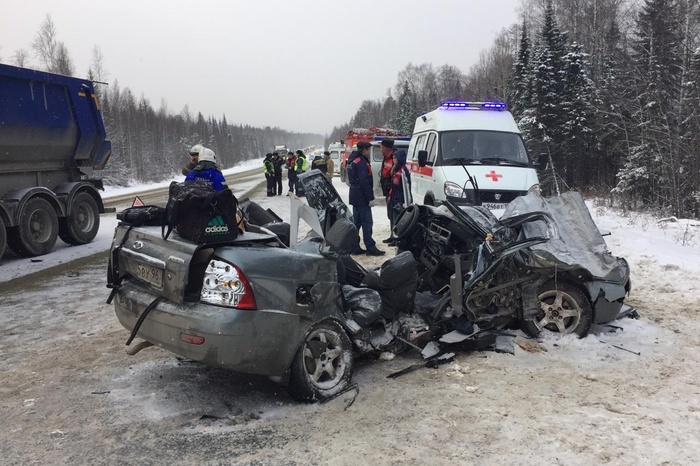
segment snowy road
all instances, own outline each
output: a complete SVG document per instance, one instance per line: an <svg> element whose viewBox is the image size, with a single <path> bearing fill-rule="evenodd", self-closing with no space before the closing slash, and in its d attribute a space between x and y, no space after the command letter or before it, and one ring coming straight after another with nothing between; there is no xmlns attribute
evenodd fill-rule
<svg viewBox="0 0 700 466"><path fill-rule="evenodd" d="M531 353L517 348L514 355L485 352L459 355L456 364L416 371L394 380L385 376L417 361L411 353L389 361L362 361L355 375L360 394L349 393L323 405L302 405L291 401L280 387L262 378L234 374L181 360L158 348L148 348L131 357L124 350L128 332L117 323L112 307L106 304L105 255L61 272L0 284L0 413L4 421L0 436L0 456L6 464L321 464L540 464L697 464L700 457L700 347L698 250L672 241L678 234L652 227L648 221L626 217L610 209L598 208L594 215L601 226L614 232L608 239L612 251L628 258L632 266L634 288L630 303L638 308L643 318L615 323L624 330L598 327L588 338L545 339L541 345L547 351ZM381 206L374 208L378 240L388 233ZM257 198L284 216L285 197ZM347 196L347 188L334 179L341 196Z"/></svg>

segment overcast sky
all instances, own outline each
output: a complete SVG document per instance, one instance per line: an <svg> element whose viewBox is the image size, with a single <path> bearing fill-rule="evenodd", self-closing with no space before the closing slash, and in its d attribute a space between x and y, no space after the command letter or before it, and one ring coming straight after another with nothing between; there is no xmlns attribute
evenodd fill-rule
<svg viewBox="0 0 700 466"><path fill-rule="evenodd" d="M63 0L0 0L0 58L8 64L17 48L29 49L47 13L53 18L58 39L66 44L80 77L86 77L94 44L101 48L110 83L116 79L121 87L129 87L138 98L143 94L157 110L164 98L171 112L178 114L187 103L191 111L220 118L224 113L229 123L276 126L293 131L326 134L352 117L363 100L381 99L396 82L398 73L408 64L454 65L466 73L477 60L480 51L490 48L498 31L518 21L516 9L521 0L196 0L92 0L87 3ZM37 67L33 51L30 63Z"/></svg>

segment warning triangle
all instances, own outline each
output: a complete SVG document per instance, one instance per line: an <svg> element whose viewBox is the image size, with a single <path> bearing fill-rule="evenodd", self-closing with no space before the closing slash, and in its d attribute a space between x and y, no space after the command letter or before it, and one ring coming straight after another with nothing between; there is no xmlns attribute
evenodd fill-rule
<svg viewBox="0 0 700 466"><path fill-rule="evenodd" d="M145 205L143 201L137 196L133 199L132 207L140 206L144 206Z"/></svg>

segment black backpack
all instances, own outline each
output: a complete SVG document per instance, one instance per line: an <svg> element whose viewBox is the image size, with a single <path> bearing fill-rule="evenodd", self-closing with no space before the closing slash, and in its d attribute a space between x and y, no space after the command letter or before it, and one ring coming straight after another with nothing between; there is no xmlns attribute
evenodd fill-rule
<svg viewBox="0 0 700 466"><path fill-rule="evenodd" d="M166 210L164 207L153 205L144 205L142 206L136 206L128 208L116 214L117 219L123 223L135 226L163 226L165 223L165 214Z"/></svg>
<svg viewBox="0 0 700 466"><path fill-rule="evenodd" d="M237 199L228 187L220 191L215 191L210 182L203 181L188 181L183 183L171 182L168 202L166 206L165 221L163 228L163 238L167 239L172 229L176 229L178 235L184 239L199 243L215 243L231 241L237 237L239 232L236 220L237 206Z"/></svg>

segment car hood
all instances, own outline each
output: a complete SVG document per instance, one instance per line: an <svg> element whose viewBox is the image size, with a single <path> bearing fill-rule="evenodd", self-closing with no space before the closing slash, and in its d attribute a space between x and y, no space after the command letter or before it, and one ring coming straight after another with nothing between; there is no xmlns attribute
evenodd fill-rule
<svg viewBox="0 0 700 466"><path fill-rule="evenodd" d="M530 248L534 259L543 264L552 265L568 270L585 269L595 278L610 281L624 283L628 275L628 267L625 260L614 256L608 251L607 246L582 197L579 192L566 192L559 196L543 197L535 190L524 196L520 196L508 204L500 220L503 224L508 224L509 220L522 215L540 211L550 218L547 222L540 220L522 224L521 235L525 238L548 236L549 240Z"/></svg>

